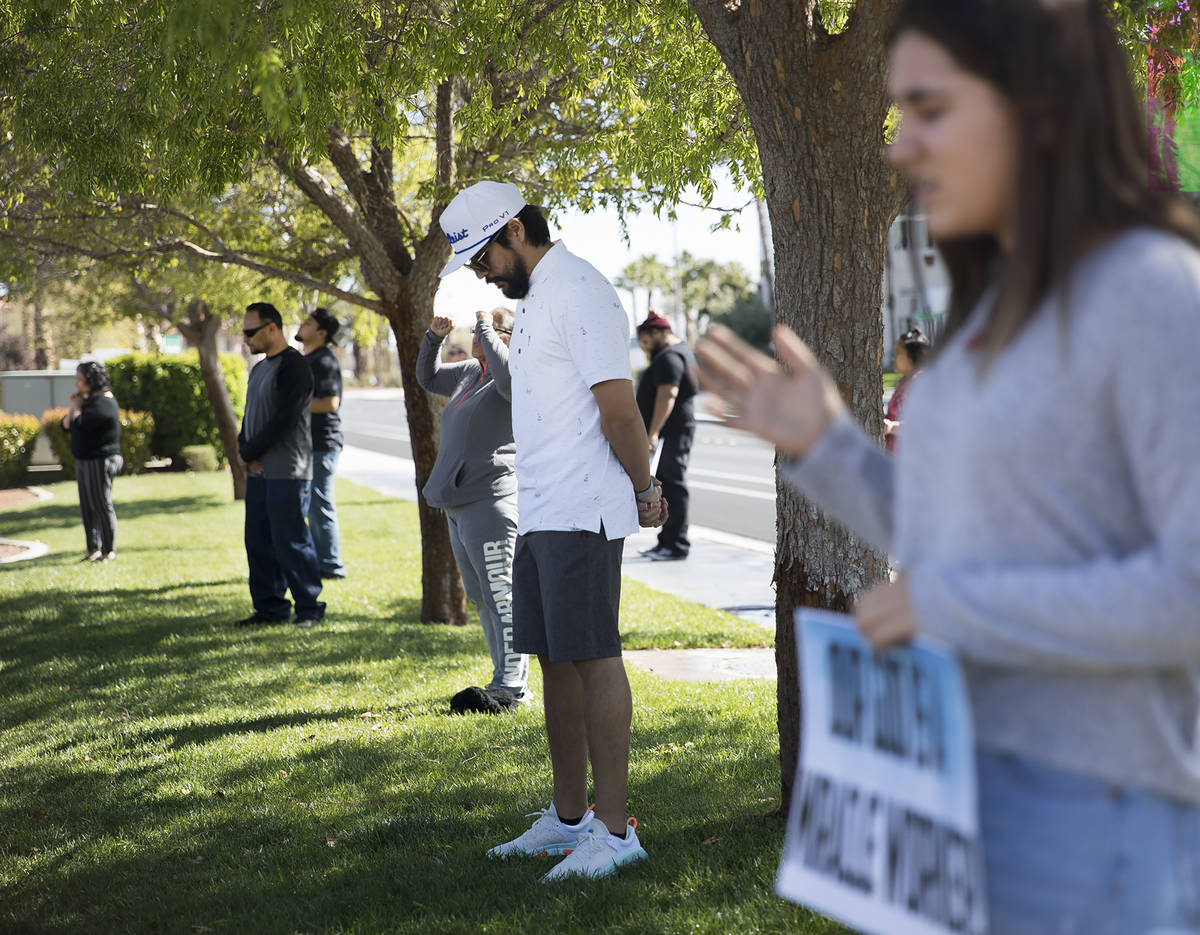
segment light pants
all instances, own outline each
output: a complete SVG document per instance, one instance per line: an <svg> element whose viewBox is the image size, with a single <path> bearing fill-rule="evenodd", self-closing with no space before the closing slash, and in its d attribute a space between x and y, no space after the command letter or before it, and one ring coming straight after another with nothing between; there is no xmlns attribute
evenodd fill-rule
<svg viewBox="0 0 1200 935"><path fill-rule="evenodd" d="M991 921L990 935L1183 935L1200 932L1200 809L1144 791L1054 769L1023 757L981 751L977 752L980 812Z"/></svg>
<svg viewBox="0 0 1200 935"><path fill-rule="evenodd" d="M310 497L306 511L321 573L325 575L343 576L347 573L340 556L340 533L334 497L334 477L341 449L314 450L313 455L313 477L310 489Z"/></svg>
<svg viewBox="0 0 1200 935"><path fill-rule="evenodd" d="M518 694L524 693L528 677L528 657L512 651L512 563L517 529L517 499L515 494L444 509L448 524L451 544L467 596L476 606L493 664L493 675L488 687L506 687Z"/></svg>

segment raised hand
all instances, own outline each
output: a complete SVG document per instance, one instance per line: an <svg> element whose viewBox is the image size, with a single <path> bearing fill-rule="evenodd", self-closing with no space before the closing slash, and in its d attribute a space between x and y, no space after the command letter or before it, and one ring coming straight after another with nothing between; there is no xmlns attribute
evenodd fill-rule
<svg viewBox="0 0 1200 935"><path fill-rule="evenodd" d="M443 316L435 316L432 321L429 327L430 331L440 338L444 338L453 330L454 324L451 318Z"/></svg>
<svg viewBox="0 0 1200 935"><path fill-rule="evenodd" d="M700 384L717 398L717 405L709 405L714 414L735 427L751 432L773 443L785 454L800 458L817 441L844 407L836 385L806 345L788 327L776 326L772 335L783 370L770 358L748 345L727 328L714 325L695 349L701 364Z"/></svg>

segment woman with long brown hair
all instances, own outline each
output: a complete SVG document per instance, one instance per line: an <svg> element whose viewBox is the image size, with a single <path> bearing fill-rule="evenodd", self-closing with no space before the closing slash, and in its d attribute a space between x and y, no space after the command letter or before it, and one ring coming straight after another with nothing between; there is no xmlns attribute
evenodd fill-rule
<svg viewBox="0 0 1200 935"><path fill-rule="evenodd" d="M1200 222L1180 201L1147 190L1144 120L1100 0L911 0L902 6L890 48L889 93L903 111L903 124L888 157L909 179L949 269L952 287L948 332L907 400L903 446L890 457L850 419L830 378L792 331L777 329L775 346L788 372L720 330L698 348L707 384L737 413L737 423L777 443L783 477L894 559L901 574L861 595L854 613L862 633L879 649L921 634L955 646L966 672L976 733L980 812L993 934L1200 932L1200 434L1194 426L1200 395L1194 367L1200 329Z"/></svg>

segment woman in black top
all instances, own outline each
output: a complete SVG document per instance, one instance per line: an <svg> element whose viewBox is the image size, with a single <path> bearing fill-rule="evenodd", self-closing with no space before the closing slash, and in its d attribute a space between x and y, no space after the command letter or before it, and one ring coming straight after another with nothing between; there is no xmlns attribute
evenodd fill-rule
<svg viewBox="0 0 1200 935"><path fill-rule="evenodd" d="M87 361L78 365L75 377L77 391L70 396L70 408L62 424L70 432L71 449L74 456L80 506L88 551L84 561L110 561L116 558L115 548L116 517L112 499L112 479L122 470L124 462L120 453L120 426L118 405L111 391L109 375L101 362Z"/></svg>

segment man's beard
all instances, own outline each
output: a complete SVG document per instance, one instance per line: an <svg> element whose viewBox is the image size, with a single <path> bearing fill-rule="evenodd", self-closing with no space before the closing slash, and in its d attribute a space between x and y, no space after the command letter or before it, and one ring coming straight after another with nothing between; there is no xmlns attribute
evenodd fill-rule
<svg viewBox="0 0 1200 935"><path fill-rule="evenodd" d="M522 299L527 296L530 286L529 271L520 255L514 255L513 266L505 276L494 279L487 279L488 283L497 284L500 280L505 284L500 287L504 297L512 299Z"/></svg>

